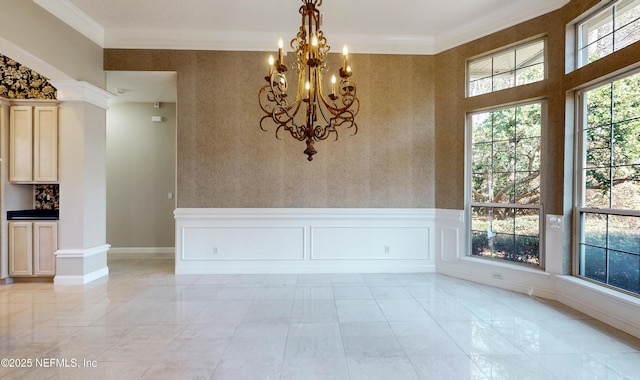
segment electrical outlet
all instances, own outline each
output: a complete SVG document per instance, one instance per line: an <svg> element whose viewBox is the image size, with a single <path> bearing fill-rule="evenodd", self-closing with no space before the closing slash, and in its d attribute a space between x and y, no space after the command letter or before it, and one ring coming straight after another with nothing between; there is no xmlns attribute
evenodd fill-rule
<svg viewBox="0 0 640 380"><path fill-rule="evenodd" d="M495 279L499 280L503 280L503 276L502 273L497 272L493 272L492 274L492 278Z"/></svg>
<svg viewBox="0 0 640 380"><path fill-rule="evenodd" d="M385 246L385 254L390 254L390 248L389 246Z"/></svg>
<svg viewBox="0 0 640 380"><path fill-rule="evenodd" d="M213 247L213 255L218 255L218 247Z"/></svg>

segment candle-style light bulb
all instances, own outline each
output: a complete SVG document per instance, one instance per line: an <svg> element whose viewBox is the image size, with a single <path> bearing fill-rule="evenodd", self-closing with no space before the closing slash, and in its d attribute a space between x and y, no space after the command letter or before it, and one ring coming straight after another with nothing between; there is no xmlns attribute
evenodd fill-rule
<svg viewBox="0 0 640 380"><path fill-rule="evenodd" d="M331 93L334 94L335 94L335 88L336 80L336 76L334 75L332 75L331 80L332 85L331 89Z"/></svg>
<svg viewBox="0 0 640 380"><path fill-rule="evenodd" d="M312 33L311 40L310 58L315 58L317 57L318 45L318 39L316 35Z"/></svg>
<svg viewBox="0 0 640 380"><path fill-rule="evenodd" d="M346 45L344 45L343 48L343 68L346 72L347 68L347 65L348 49Z"/></svg>
<svg viewBox="0 0 640 380"><path fill-rule="evenodd" d="M269 58L269 75L272 75L273 71L274 62L274 58L273 55L270 55Z"/></svg>
<svg viewBox="0 0 640 380"><path fill-rule="evenodd" d="M279 63L282 64L283 56L283 50L284 44L282 39L281 37L278 41L278 55Z"/></svg>
<svg viewBox="0 0 640 380"><path fill-rule="evenodd" d="M310 100L310 90L311 86L309 81L307 81L305 85L305 87L307 92L307 96Z"/></svg>

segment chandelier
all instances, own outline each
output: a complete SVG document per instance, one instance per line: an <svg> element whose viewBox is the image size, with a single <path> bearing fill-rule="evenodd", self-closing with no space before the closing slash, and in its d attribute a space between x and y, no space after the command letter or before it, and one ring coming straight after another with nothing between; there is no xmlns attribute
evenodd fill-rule
<svg viewBox="0 0 640 380"><path fill-rule="evenodd" d="M325 59L331 49L321 28L322 17L318 8L322 4L322 0L302 0L303 4L298 11L302 17L302 23L296 36L289 42L297 60L293 63L293 70L298 77L295 99L291 100L287 91L289 86L286 74L288 69L283 60L283 42L281 38L278 43L278 58L269 57L269 73L265 78L267 83L261 87L258 95L260 107L265 114L260 121L260 128L266 132L265 124L270 120L277 126L275 133L277 140L281 130L287 131L297 140L306 142L305 152L310 162L317 152L314 147L314 142L326 139L333 134L338 140L338 128L353 128L353 136L358 132L355 117L359 110L359 101L356 95L356 85L351 79L352 72L348 60L348 50L346 45L343 49L342 66L338 69L339 81L332 74L330 86L323 88L323 75L328 69Z"/></svg>

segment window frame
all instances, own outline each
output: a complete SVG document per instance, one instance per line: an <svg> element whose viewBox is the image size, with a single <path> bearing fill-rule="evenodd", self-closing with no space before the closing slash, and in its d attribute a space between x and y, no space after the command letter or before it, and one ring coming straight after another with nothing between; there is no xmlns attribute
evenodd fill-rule
<svg viewBox="0 0 640 380"><path fill-rule="evenodd" d="M572 253L572 275L585 281L622 293L636 297L640 297L640 295L630 291L582 275L583 268L581 244L584 236L583 222L586 214L603 214L609 216L623 216L640 217L640 210L607 208L597 208L585 206L586 196L585 175L586 159L587 135L584 131L588 120L587 109L586 93L590 91L625 78L640 74L640 68L635 68L613 76L602 77L597 81L575 91L574 100L576 105L575 110L573 179L574 183L573 206ZM607 233L607 241L609 238Z"/></svg>
<svg viewBox="0 0 640 380"><path fill-rule="evenodd" d="M467 59L465 62L465 97L468 98L485 95L534 83L538 83L548 79L548 40L546 35L539 35L505 46ZM510 52L514 52L518 50L539 42L543 42L543 60L542 65L543 69L542 78L538 81L528 83L519 85L515 84L514 86L501 89L493 90L493 78L498 76L492 72L487 78L492 78L492 91L471 95L471 89L470 64L477 61L498 56ZM514 67L514 76L517 75L518 68Z"/></svg>
<svg viewBox="0 0 640 380"><path fill-rule="evenodd" d="M615 13L614 8L619 4L621 0L609 0L608 2L596 6L576 23L574 24L575 44L574 42L575 65L574 69L580 69L594 62L588 62L588 44L583 46L584 36L582 32L582 28L585 24L607 12L612 12L613 27L615 27ZM617 28L613 28L610 34L613 39L613 43L612 52L604 56L597 59L596 61L601 59L618 51L615 47L615 33L623 28L619 27ZM583 58L582 50L585 50L587 56ZM627 26L629 24L626 24L621 27Z"/></svg>
<svg viewBox="0 0 640 380"><path fill-rule="evenodd" d="M498 105L488 108L471 111L466 114L465 139L465 168L464 172L465 184L465 211L464 215L465 221L465 258L509 265L513 265L531 269L544 271L546 264L546 238L545 233L546 219L544 203L546 188L545 168L547 146L546 141L546 131L548 124L548 106L546 98L537 98L511 103ZM477 114L484 113L525 106L540 103L541 120L540 133L540 190L539 194L540 202L536 204L529 204L472 202L473 174L472 170L473 158L473 128L472 117ZM537 209L539 216L538 226L539 236L539 250L538 255L539 265L531 264L490 257L473 256L472 251L472 207L483 207L529 209Z"/></svg>

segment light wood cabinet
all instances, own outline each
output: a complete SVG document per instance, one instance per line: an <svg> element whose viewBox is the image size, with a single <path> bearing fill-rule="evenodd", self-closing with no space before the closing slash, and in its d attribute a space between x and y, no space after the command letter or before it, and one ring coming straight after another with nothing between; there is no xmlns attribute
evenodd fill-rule
<svg viewBox="0 0 640 380"><path fill-rule="evenodd" d="M9 231L9 276L55 276L55 253L57 249L58 222L30 221L10 221L8 229Z"/></svg>
<svg viewBox="0 0 640 380"><path fill-rule="evenodd" d="M12 276L29 276L33 275L33 222L9 222L9 232L8 236L9 240L9 274Z"/></svg>
<svg viewBox="0 0 640 380"><path fill-rule="evenodd" d="M20 105L10 107L9 146L9 181L17 183L54 183L58 181L58 106L38 106Z"/></svg>

